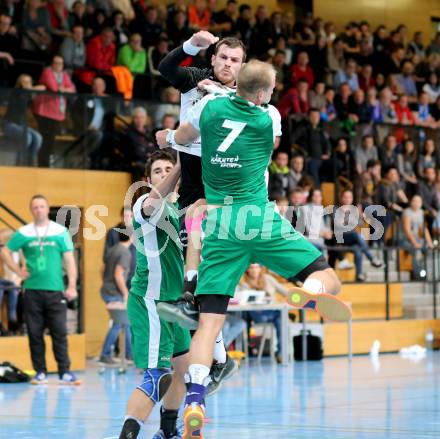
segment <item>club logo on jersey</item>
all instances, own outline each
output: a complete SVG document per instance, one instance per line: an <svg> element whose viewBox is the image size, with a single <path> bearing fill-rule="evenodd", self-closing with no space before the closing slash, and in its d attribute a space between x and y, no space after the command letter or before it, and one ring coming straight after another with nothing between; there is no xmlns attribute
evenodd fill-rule
<svg viewBox="0 0 440 439"><path fill-rule="evenodd" d="M238 155L234 157L223 157L219 156L219 154L214 155L216 156L211 156L211 164L214 165L218 165L222 168L241 168L242 166L239 162L240 158Z"/></svg>

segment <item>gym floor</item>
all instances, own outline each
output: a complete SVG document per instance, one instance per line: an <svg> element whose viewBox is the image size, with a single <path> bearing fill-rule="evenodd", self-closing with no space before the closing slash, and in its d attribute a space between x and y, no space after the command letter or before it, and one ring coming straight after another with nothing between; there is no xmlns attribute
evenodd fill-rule
<svg viewBox="0 0 440 439"><path fill-rule="evenodd" d="M418 361L402 358L397 355L381 355L376 362L366 356L355 357L351 365L346 358L330 358L320 362L296 363L287 367L277 366L266 360L260 364L252 362L242 364L239 373L229 380L218 394L207 401L208 422L205 431L205 439L218 438L289 438L337 439L348 438L440 438L440 352L435 352ZM0 438L61 438L90 439L117 438L121 427L127 398L142 376L134 370L130 370L124 375L118 375L117 369L108 369L100 375L97 368L91 365L84 374L79 374L84 381L82 386L69 388L58 386L55 375L49 377L49 384L45 386L33 386L26 384L0 384ZM139 435L143 439L151 439L158 426L158 409Z"/></svg>

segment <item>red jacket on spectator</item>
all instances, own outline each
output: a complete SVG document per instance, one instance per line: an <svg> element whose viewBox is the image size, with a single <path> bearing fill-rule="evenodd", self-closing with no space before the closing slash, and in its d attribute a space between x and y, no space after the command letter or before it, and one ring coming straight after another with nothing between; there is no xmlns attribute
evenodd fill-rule
<svg viewBox="0 0 440 439"><path fill-rule="evenodd" d="M288 115L292 113L297 114L307 114L310 107L308 99L306 101L301 99L296 88L290 88L279 101L277 107L280 113L283 120L287 118Z"/></svg>
<svg viewBox="0 0 440 439"><path fill-rule="evenodd" d="M66 103L65 101L65 97L52 95L53 94L40 94L35 97L33 104L33 110L36 115L59 121L64 120L66 115L65 110ZM75 87L68 73L64 71L62 74L62 83L58 84L54 73L51 67L47 67L43 71L39 80L39 84L45 85L48 91L55 92L59 92L61 87L75 91Z"/></svg>
<svg viewBox="0 0 440 439"><path fill-rule="evenodd" d="M398 101L394 103L394 107L399 124L400 123L405 123L405 118L407 123L409 122L411 125L415 122L413 113L412 112L408 106L402 107L399 102L400 101Z"/></svg>
<svg viewBox="0 0 440 439"><path fill-rule="evenodd" d="M190 26L194 26L199 29L206 29L209 27L210 23L210 13L208 9L209 8L206 8L201 16L198 13L197 9L195 5L193 5L188 8L188 21Z"/></svg>
<svg viewBox="0 0 440 439"><path fill-rule="evenodd" d="M375 79L371 76L368 80L361 74L358 75L359 86L366 94L369 88L371 88L375 87L376 83Z"/></svg>
<svg viewBox="0 0 440 439"><path fill-rule="evenodd" d="M49 14L49 16L52 28L59 30L68 30L67 26L67 21L69 14L69 10L65 7L64 6L62 13L62 17L59 17L59 16L55 8L54 4L49 2L46 7Z"/></svg>
<svg viewBox="0 0 440 439"><path fill-rule="evenodd" d="M305 67L305 70L301 69L299 65L298 64L294 64L290 69L292 74L291 79L292 84L295 85L299 79L305 79L308 83L310 90L313 86L314 82L314 74L312 69L308 66Z"/></svg>
<svg viewBox="0 0 440 439"><path fill-rule="evenodd" d="M105 72L111 74L110 69L115 65L116 57L116 47L114 43L109 44L108 46L104 46L102 37L100 35L95 37L87 44L86 51L86 62L87 66L97 71Z"/></svg>

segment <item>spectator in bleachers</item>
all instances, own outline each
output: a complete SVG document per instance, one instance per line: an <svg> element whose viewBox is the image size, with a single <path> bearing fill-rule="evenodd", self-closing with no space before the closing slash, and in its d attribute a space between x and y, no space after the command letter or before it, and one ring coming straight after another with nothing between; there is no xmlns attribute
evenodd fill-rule
<svg viewBox="0 0 440 439"><path fill-rule="evenodd" d="M298 54L297 59L297 63L292 66L290 70L291 72L291 81L293 85L297 84L301 80L305 80L310 88L312 88L314 83L314 73L312 69L309 65L309 56L307 52L303 51Z"/></svg>
<svg viewBox="0 0 440 439"><path fill-rule="evenodd" d="M302 194L301 205L305 204L307 201L309 194L312 189L316 187L314 179L311 176L307 175L303 175L303 176L299 181L297 187L297 188Z"/></svg>
<svg viewBox="0 0 440 439"><path fill-rule="evenodd" d="M289 177L289 169L288 165L289 161L289 158L287 153L283 151L277 151L274 159L271 163L269 167L269 198L272 200L276 199L280 197L286 197L289 192L293 189L292 182Z"/></svg>
<svg viewBox="0 0 440 439"><path fill-rule="evenodd" d="M270 46L269 40L270 28L270 21L268 15L267 7L263 5L259 5L256 10L255 17L252 28L252 33L250 41L250 54L259 57L264 54L266 54Z"/></svg>
<svg viewBox="0 0 440 439"><path fill-rule="evenodd" d="M379 102L380 100L380 114L378 122L394 124L398 122L397 116L392 100L393 96L391 90L386 86L380 93Z"/></svg>
<svg viewBox="0 0 440 439"><path fill-rule="evenodd" d="M419 178L424 176L425 169L430 168L438 169L439 165L439 154L437 150L436 151L436 146L434 140L429 138L425 139L422 153L419 155L418 159L417 168Z"/></svg>
<svg viewBox="0 0 440 439"><path fill-rule="evenodd" d="M82 81L87 85L91 85L93 79L97 74L112 78L111 68L115 65L116 57L116 47L114 43L114 35L111 28L106 27L102 30L101 34L96 36L90 40L86 47L86 71L81 72L79 76Z"/></svg>
<svg viewBox="0 0 440 439"><path fill-rule="evenodd" d="M252 289L260 291L265 291L267 297L271 302L275 302L277 293L287 297L288 290L271 275L264 270L262 266L258 264L251 264L237 287L239 290L248 289ZM281 344L282 330L287 330L287 328L281 328L281 315L280 311L272 310L266 310L264 311L250 311L249 313L250 317L254 323L272 323L275 327L277 338L277 343L276 352L277 362L281 363Z"/></svg>
<svg viewBox="0 0 440 439"><path fill-rule="evenodd" d="M113 11L110 21L110 25L112 29L115 36L115 44L117 49L124 45L128 43L130 34L129 30L126 24L124 14L119 10Z"/></svg>
<svg viewBox="0 0 440 439"><path fill-rule="evenodd" d="M384 52L386 48L386 41L388 37L388 31L385 25L379 25L373 35L373 43L374 51L379 54Z"/></svg>
<svg viewBox="0 0 440 439"><path fill-rule="evenodd" d="M190 28L194 31L203 30L208 30L210 25L211 14L208 8L206 0L194 0L194 2L188 9L188 20Z"/></svg>
<svg viewBox="0 0 440 439"><path fill-rule="evenodd" d="M336 34L334 30L334 23L332 22L326 22L324 25L324 31L327 42L331 44L332 43L334 42L336 38Z"/></svg>
<svg viewBox="0 0 440 439"><path fill-rule="evenodd" d="M80 138L79 143L81 147L81 159L76 165L81 168L99 168L98 163L100 160L100 148L103 138L104 118L109 109L109 102L105 98L106 82L100 77L94 77L92 84L92 97L89 95L82 95L74 104L72 113L75 124L75 131Z"/></svg>
<svg viewBox="0 0 440 439"><path fill-rule="evenodd" d="M133 110L132 117L132 122L130 125L125 131L124 135L126 139L125 143L126 147L124 149L127 153L127 158L129 161L134 181L136 181L143 176L144 172L145 164L150 154L156 150L157 148L152 135L152 130L148 123L148 116L144 107L137 107Z"/></svg>
<svg viewBox="0 0 440 439"><path fill-rule="evenodd" d="M161 120L161 122L156 126L161 130L165 129L169 129L171 130L176 129L177 122L179 118L171 114L164 114Z"/></svg>
<svg viewBox="0 0 440 439"><path fill-rule="evenodd" d="M384 145L379 148L379 154L380 160L382 164L382 168L385 172L389 167L393 167L397 168L397 141L395 135L388 135L385 139Z"/></svg>
<svg viewBox="0 0 440 439"><path fill-rule="evenodd" d="M192 32L189 27L188 24L187 16L184 10L177 10L174 14L172 23L167 29L167 33L171 42L173 43L173 48L181 45L192 36Z"/></svg>
<svg viewBox="0 0 440 439"><path fill-rule="evenodd" d="M324 173L329 181L335 181L339 179L344 183L352 188L352 185L356 176L356 163L352 152L348 145L347 138L341 137L336 140L336 144L334 150L331 155L326 167L327 172Z"/></svg>
<svg viewBox="0 0 440 439"><path fill-rule="evenodd" d="M158 106L156 111L155 118L155 125L160 126L162 120L165 114L173 116L174 120L178 120L180 116L180 91L173 87L167 87L162 91L161 102Z"/></svg>
<svg viewBox="0 0 440 439"><path fill-rule="evenodd" d="M363 67L366 65L373 65L374 62L373 49L372 43L367 39L363 38L360 42L359 48L359 52L355 57L358 66Z"/></svg>
<svg viewBox="0 0 440 439"><path fill-rule="evenodd" d="M342 40L336 38L333 42L333 44L328 48L327 53L327 64L330 72L333 76L339 71L344 69L345 65L344 46Z"/></svg>
<svg viewBox="0 0 440 439"><path fill-rule="evenodd" d="M166 25L168 36L175 22L175 17L179 12L183 12L184 20L185 25L188 25L188 19L187 8L185 0L176 0L167 5L167 14Z"/></svg>
<svg viewBox="0 0 440 439"><path fill-rule="evenodd" d="M65 120L67 103L66 97L52 94L41 94L35 97L33 105L33 111L38 122L39 130L42 134L44 139L43 146L40 151L40 159L39 164L46 167L49 163L49 157L53 152L53 146L56 134L58 134L61 122ZM64 61L61 56L55 55L52 60L51 65L43 70L38 83L45 86L48 91L58 93L75 93L75 87L69 75L64 69Z"/></svg>
<svg viewBox="0 0 440 439"><path fill-rule="evenodd" d="M372 121L373 123L377 123L381 121L381 112L380 103L378 99L377 98L377 93L378 93L376 88L369 88L367 91L367 96L366 100L369 108L370 110Z"/></svg>
<svg viewBox="0 0 440 439"><path fill-rule="evenodd" d="M401 73L397 74L397 79L399 82L404 94L408 96L409 103L416 102L417 98L417 91L416 84L413 77L414 71L414 67L411 61L405 61L402 66Z"/></svg>
<svg viewBox="0 0 440 439"><path fill-rule="evenodd" d="M302 177L305 175L304 164L304 156L297 154L292 157L290 161L289 174L289 186L293 188L297 186Z"/></svg>
<svg viewBox="0 0 440 439"><path fill-rule="evenodd" d="M414 34L413 39L408 45L408 51L409 51L414 54L419 56L422 60L425 58L426 52L424 45L424 39L423 32L417 30Z"/></svg>
<svg viewBox="0 0 440 439"><path fill-rule="evenodd" d="M385 77L387 77L391 74L400 74L401 64L405 57L405 50L401 47L395 47L391 53L391 56L383 57L383 58L378 66L379 71L384 74Z"/></svg>
<svg viewBox="0 0 440 439"><path fill-rule="evenodd" d="M345 121L349 116L349 108L350 98L352 93L350 87L348 83L344 83L340 85L339 92L336 94L334 103L338 117L339 121Z"/></svg>
<svg viewBox="0 0 440 439"><path fill-rule="evenodd" d="M432 105L431 112L432 110L432 115L436 122L437 122L437 125L440 129L440 95L436 100L434 105Z"/></svg>
<svg viewBox="0 0 440 439"><path fill-rule="evenodd" d="M394 105L395 110L398 122L399 123L405 125L413 125L415 121L413 113L410 108L408 98L406 95L401 95Z"/></svg>
<svg viewBox="0 0 440 439"><path fill-rule="evenodd" d="M48 49L52 41L52 36L51 38L52 30L49 14L46 7L42 6L41 0L28 0L25 4L23 14L23 19L22 24L23 28L22 41L22 48L26 50L43 52Z"/></svg>
<svg viewBox="0 0 440 439"><path fill-rule="evenodd" d="M68 20L69 20L69 28L72 30L74 26L83 26L84 32L87 37L91 35L92 31L88 26L88 16L86 13L86 5L80 0L73 2L71 9Z"/></svg>
<svg viewBox="0 0 440 439"><path fill-rule="evenodd" d="M375 87L380 93L386 86L386 81L385 76L381 73L377 73L376 77L375 78L376 83Z"/></svg>
<svg viewBox="0 0 440 439"><path fill-rule="evenodd" d="M398 79L398 75L396 74L389 74L386 81L386 86L390 89L394 96L399 96L405 93Z"/></svg>
<svg viewBox="0 0 440 439"><path fill-rule="evenodd" d="M360 72L358 76L359 84L360 89L361 89L366 93L370 88L374 88L376 84L376 82L373 75L373 69L371 65L372 64L367 64L363 65Z"/></svg>
<svg viewBox="0 0 440 439"><path fill-rule="evenodd" d="M385 207L387 215L376 218L382 223L384 230L384 234L382 239L384 241L387 230L397 216L403 211L403 207L406 207L408 203L408 199L404 191L403 186L400 181L400 177L397 169L395 166L391 166L385 170L385 177L379 182L375 196L375 203Z"/></svg>
<svg viewBox="0 0 440 439"><path fill-rule="evenodd" d="M440 78L440 53L431 53L426 60L418 64L415 71L416 80L422 85L429 81L429 76L430 78L431 73L436 73Z"/></svg>
<svg viewBox="0 0 440 439"><path fill-rule="evenodd" d="M52 36L54 40L55 46L58 47L62 40L69 35L70 31L68 16L69 18L69 12L65 4L65 0L52 0L47 3L47 10L49 14L49 18L51 23L51 30Z"/></svg>
<svg viewBox="0 0 440 439"><path fill-rule="evenodd" d="M310 108L309 97L309 89L307 81L305 79L301 79L297 82L296 86L291 88L282 96L277 105L279 111L283 120L287 119L290 114L295 114L297 117L297 119L302 119L308 112Z"/></svg>
<svg viewBox="0 0 440 439"><path fill-rule="evenodd" d="M278 51L282 51L285 55L284 62L284 66L287 70L289 65L290 67L292 60L292 50L287 46L286 39L283 35L280 35L275 41L274 48L273 46L270 50L269 48L268 54L273 57ZM288 74L286 71L285 76L285 78L290 80L290 76L288 79Z"/></svg>
<svg viewBox="0 0 440 439"><path fill-rule="evenodd" d="M66 70L72 75L76 69L80 69L85 67L86 59L86 49L84 41L84 28L80 25L74 25L71 32L71 36L66 37L63 41L60 48L60 55L63 57Z"/></svg>
<svg viewBox="0 0 440 439"><path fill-rule="evenodd" d="M358 174L361 175L367 170L367 163L372 160L377 161L378 159L378 150L374 143L374 139L372 135L367 134L362 137L361 144L356 147L355 151L355 155L356 169Z"/></svg>
<svg viewBox="0 0 440 439"><path fill-rule="evenodd" d="M418 195L414 195L411 200L410 206L403 211L401 224L402 224L401 242L400 243L401 247L411 254L413 267L413 280L419 280L426 276L421 276L421 271L422 267L420 261L422 255L426 250L428 248L432 250L433 246L430 233L426 225L422 205L422 198Z"/></svg>
<svg viewBox="0 0 440 439"><path fill-rule="evenodd" d="M423 91L428 94L430 101L431 104L435 103L435 102L440 95L440 87L439 78L436 72L432 72L429 76L429 81L423 85Z"/></svg>
<svg viewBox="0 0 440 439"><path fill-rule="evenodd" d="M440 55L440 31L436 33L430 45L428 46L427 51L428 55L435 54L436 54Z"/></svg>
<svg viewBox="0 0 440 439"><path fill-rule="evenodd" d="M333 87L327 86L325 92L325 99L326 99L324 111L321 111L321 120L324 122L330 122L336 119L338 115L337 116L337 112L334 100L335 98L335 91Z"/></svg>
<svg viewBox="0 0 440 439"><path fill-rule="evenodd" d="M371 111L368 104L365 99L365 94L363 90L357 89L351 96L349 102L348 108L349 116L350 120L354 121L358 125L364 124L368 124L372 121L372 116Z"/></svg>
<svg viewBox="0 0 440 439"><path fill-rule="evenodd" d="M430 105L430 99L427 93L422 91L419 95L417 106L417 109L414 113L415 124L419 126L434 128L436 127L436 122L431 114Z"/></svg>
<svg viewBox="0 0 440 439"><path fill-rule="evenodd" d="M313 71L315 80L320 82L325 81L328 69L327 60L327 42L324 35L317 35L316 42L309 50L311 58L310 63L311 67Z"/></svg>
<svg viewBox="0 0 440 439"><path fill-rule="evenodd" d="M344 51L346 58L350 58L355 54L359 53L359 29L357 24L353 22L349 22L345 27L345 31L338 36L342 41L344 45Z"/></svg>
<svg viewBox="0 0 440 439"><path fill-rule="evenodd" d="M417 159L416 150L414 144L412 140L407 139L404 143L402 153L397 155L397 168L402 179L402 182L405 186L405 190L408 197L415 192L418 181L416 173L416 167Z"/></svg>
<svg viewBox="0 0 440 439"><path fill-rule="evenodd" d="M309 101L311 107L319 109L322 117L322 114L326 112L326 105L325 84L322 82L316 82L314 88L309 93Z"/></svg>
<svg viewBox="0 0 440 439"><path fill-rule="evenodd" d="M17 33L17 28L21 26L21 22L23 17L23 7L24 5L22 1L16 0L5 0L0 3L0 13L11 17L12 21L12 27L15 28L14 33Z"/></svg>
<svg viewBox="0 0 440 439"><path fill-rule="evenodd" d="M353 92L359 89L359 85L358 76L356 71L357 69L357 65L354 59L351 58L347 60L345 68L338 71L335 76L334 81L334 85L337 90L342 86L340 85L347 83L352 91Z"/></svg>
<svg viewBox="0 0 440 439"><path fill-rule="evenodd" d="M36 166L38 161L38 153L41 148L43 140L42 136L39 132L27 125L27 113L31 97L30 92L33 90L43 91L47 88L43 85L39 85L33 86L32 79L29 75L23 74L17 78L16 87L10 92L8 108L3 119L3 128L6 138L18 143L19 145L23 140L25 134L26 136L26 157L21 158L22 163L27 165Z"/></svg>
<svg viewBox="0 0 440 439"><path fill-rule="evenodd" d="M440 208L440 204L437 197L435 182L436 182L436 169L432 167L428 167L424 169L424 175L422 179L418 182L417 189L417 193L421 196L423 203L423 209L427 212L429 221L428 222L430 230L432 227L432 219L436 218Z"/></svg>
<svg viewBox="0 0 440 439"><path fill-rule="evenodd" d="M239 7L239 15L236 22L236 29L239 34L240 39L244 42L248 48L250 44L254 20L252 16L252 11L251 7L247 4L241 4Z"/></svg>
<svg viewBox="0 0 440 439"><path fill-rule="evenodd" d="M362 255L365 255L373 267L379 268L383 265L381 261L374 257L360 232L356 231L355 228L358 224L360 218L351 218L353 213L351 209L353 206L353 192L350 190L345 190L341 195L341 204L340 209L346 215L340 213L334 216L334 232L335 236L342 236L343 245L351 248L354 254L356 273L356 280L362 282L366 280L362 267ZM353 230L347 232L347 224L353 225Z"/></svg>
<svg viewBox="0 0 440 439"><path fill-rule="evenodd" d="M100 35L105 28L107 23L107 14L105 10L101 7L97 7L89 17L87 21L89 27L91 31L91 36L96 36Z"/></svg>
<svg viewBox="0 0 440 439"><path fill-rule="evenodd" d="M288 82L287 80L288 76L288 70L285 64L285 60L286 56L284 51L278 49L271 58L271 62L276 72L276 82L274 91L272 95L271 102L274 106L279 102L280 96Z"/></svg>
<svg viewBox="0 0 440 439"><path fill-rule="evenodd" d="M11 31L12 18L5 14L0 14L0 86L11 86L13 78L13 66L15 62L14 58L18 55L19 43L18 39Z"/></svg>
<svg viewBox="0 0 440 439"><path fill-rule="evenodd" d="M212 14L211 21L211 26L210 31L219 36L220 38L235 35L236 31L235 25L236 21L237 9L237 0L227 0L225 8L219 11Z"/></svg>
<svg viewBox="0 0 440 439"><path fill-rule="evenodd" d="M311 243L322 252L326 252L326 247L325 240L332 240L333 234L327 216L324 215L323 199L321 190L317 189L312 189L307 200L307 204L299 208L302 223L304 224L304 235L307 239Z"/></svg>
<svg viewBox="0 0 440 439"><path fill-rule="evenodd" d="M142 38L140 34L135 33L130 36L129 43L125 44L119 49L117 59L117 65L121 65L126 66L133 75L138 74L143 74L146 72L147 62L147 55L146 51L142 46Z"/></svg>
<svg viewBox="0 0 440 439"><path fill-rule="evenodd" d="M292 145L298 144L306 156L307 160L306 164L307 174L313 177L315 183L319 188L321 180L321 166L323 161L329 159L330 147L328 139L320 124L320 114L319 110L315 108L310 108L308 115L308 120L295 130L290 141Z"/></svg>
<svg viewBox="0 0 440 439"><path fill-rule="evenodd" d="M374 197L379 183L381 179L381 164L379 160L372 160L367 161L366 170L362 173L360 183L356 187L356 199L363 209L370 205L374 204Z"/></svg>

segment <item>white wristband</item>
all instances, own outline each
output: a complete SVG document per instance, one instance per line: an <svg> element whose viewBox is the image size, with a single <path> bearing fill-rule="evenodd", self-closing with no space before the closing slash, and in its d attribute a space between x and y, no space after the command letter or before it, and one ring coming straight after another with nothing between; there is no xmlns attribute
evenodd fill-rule
<svg viewBox="0 0 440 439"><path fill-rule="evenodd" d="M208 48L209 46L204 47L200 47L196 46L191 43L191 38L183 43L183 51L187 54L193 56L197 55L200 51L200 50Z"/></svg>
<svg viewBox="0 0 440 439"><path fill-rule="evenodd" d="M175 134L176 130L168 130L166 137L166 141L169 146L172 147L176 145L177 145L175 141Z"/></svg>

